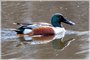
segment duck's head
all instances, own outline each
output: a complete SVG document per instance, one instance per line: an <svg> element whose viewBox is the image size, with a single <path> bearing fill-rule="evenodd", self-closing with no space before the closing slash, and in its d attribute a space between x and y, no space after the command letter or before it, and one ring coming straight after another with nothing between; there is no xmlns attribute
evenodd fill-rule
<svg viewBox="0 0 90 60"><path fill-rule="evenodd" d="M75 25L75 23L65 18L62 14L58 13L56 13L52 16L51 20L51 24L55 27L62 27L61 22L71 25Z"/></svg>

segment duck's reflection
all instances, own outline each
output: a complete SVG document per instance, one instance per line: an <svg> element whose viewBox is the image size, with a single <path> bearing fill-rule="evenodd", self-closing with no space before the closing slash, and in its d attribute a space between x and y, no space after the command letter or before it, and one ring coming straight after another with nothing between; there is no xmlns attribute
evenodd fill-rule
<svg viewBox="0 0 90 60"><path fill-rule="evenodd" d="M30 44L33 45L40 44L44 44L51 43L53 48L58 49L63 49L70 44L70 42L74 40L73 38L67 40L63 40L64 37L62 37L59 35L52 35L40 36L41 35L35 36L31 36L33 37L26 35L22 36L24 37L19 36L19 44L16 45L16 47L18 47L24 45Z"/></svg>
<svg viewBox="0 0 90 60"><path fill-rule="evenodd" d="M67 40L63 41L62 37L61 39L57 39L52 41L52 44L53 48L58 49L62 49L62 50L70 44L70 42L76 40L72 38Z"/></svg>

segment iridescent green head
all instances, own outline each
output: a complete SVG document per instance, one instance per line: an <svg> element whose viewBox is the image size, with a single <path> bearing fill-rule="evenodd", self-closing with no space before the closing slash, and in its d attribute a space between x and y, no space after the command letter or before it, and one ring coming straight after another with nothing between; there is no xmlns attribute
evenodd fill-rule
<svg viewBox="0 0 90 60"><path fill-rule="evenodd" d="M55 13L52 17L51 20L51 24L55 27L62 27L61 22L71 25L75 25L75 23L71 21L70 21L63 16L63 15L59 13Z"/></svg>

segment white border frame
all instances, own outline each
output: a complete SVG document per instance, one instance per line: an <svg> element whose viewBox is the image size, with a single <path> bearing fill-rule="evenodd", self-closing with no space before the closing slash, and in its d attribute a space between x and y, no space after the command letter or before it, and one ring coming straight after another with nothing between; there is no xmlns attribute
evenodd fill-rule
<svg viewBox="0 0 90 60"><path fill-rule="evenodd" d="M1 59L1 44L0 47L0 59L3 60L90 60L90 49L89 50L89 59ZM90 0L0 0L0 2L3 1L89 1L89 4L90 2ZM0 28L1 26L1 2L0 4ZM1 43L1 27L0 29L0 45ZM89 7L89 15L90 15L90 8ZM90 29L90 23L89 25L89 31ZM89 24L90 22L90 17L89 18ZM89 39L90 39L90 34L89 35ZM89 43L89 48L90 48L90 44ZM89 5L89 6L90 7L90 3ZM90 33L90 31L88 32ZM90 42L90 41L89 41L89 42Z"/></svg>

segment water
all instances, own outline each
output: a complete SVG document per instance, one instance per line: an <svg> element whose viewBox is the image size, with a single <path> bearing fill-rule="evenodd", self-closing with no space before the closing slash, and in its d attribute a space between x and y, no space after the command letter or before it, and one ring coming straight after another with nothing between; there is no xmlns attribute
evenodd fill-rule
<svg viewBox="0 0 90 60"><path fill-rule="evenodd" d="M1 3L2 9L2 16L1 23L2 21L1 40L1 49L2 47L1 55L2 59L14 59L18 58L25 59L84 59L82 58L87 59L89 58L88 53L89 55L89 33L88 29L89 31L88 25L89 27L89 5L88 1L77 1L69 2L71 1L65 2L66 1L58 2L27 2L21 1L23 2L18 1L20 2L3 2ZM35 22L49 22L50 24L50 18L52 14L57 13L57 12L61 13L67 18L75 22L76 24L75 26L71 26L64 24L63 24L66 29L66 33L64 38L55 38L57 37L53 35L49 36L35 37L26 36L22 37L18 37L16 33L14 31L10 31L10 29L13 29L17 27L14 24L13 26L13 22L26 22L30 23Z"/></svg>

